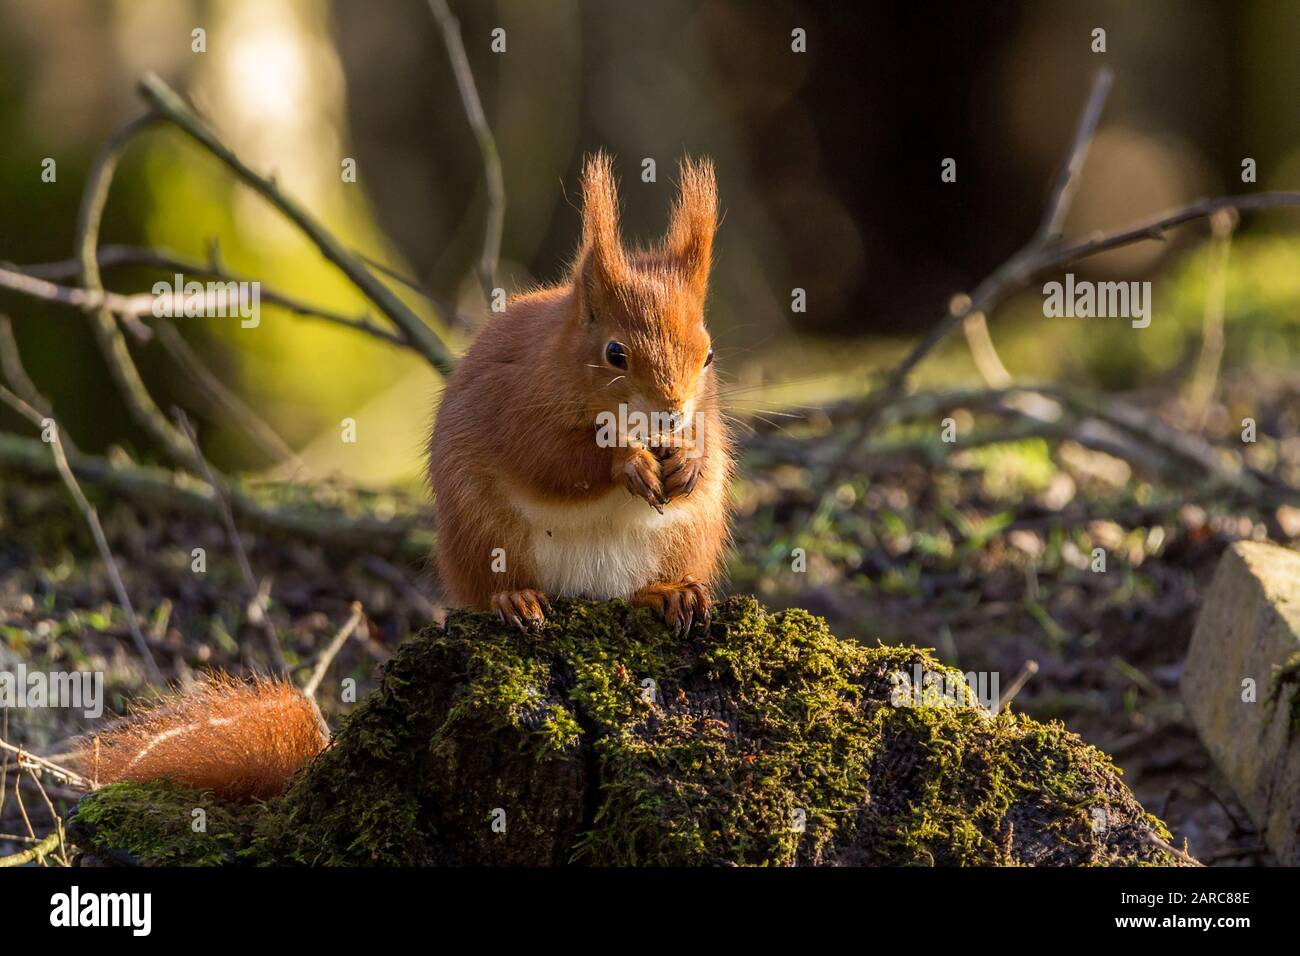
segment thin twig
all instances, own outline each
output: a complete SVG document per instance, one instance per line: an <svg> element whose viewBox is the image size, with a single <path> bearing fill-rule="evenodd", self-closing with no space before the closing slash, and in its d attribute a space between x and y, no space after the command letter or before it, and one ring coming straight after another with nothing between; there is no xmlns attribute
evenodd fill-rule
<svg viewBox="0 0 1300 956"><path fill-rule="evenodd" d="M164 680L148 644L140 630L137 618L96 511L86 498L75 478L60 438L58 425L37 411L5 387L0 385L0 399L30 421L39 429L44 429L47 421L52 422L50 448L58 472L74 501L88 524L126 618L131 635L142 658L150 683L160 687Z"/></svg>
<svg viewBox="0 0 1300 956"><path fill-rule="evenodd" d="M1179 430L1137 407L1103 396L1092 396L1080 390L1061 385L1035 386L1033 391L1066 404L1077 413L1097 418L1133 436L1149 447L1156 447L1175 460L1175 467L1190 465L1212 478L1234 487L1248 495L1253 495L1259 491L1258 477L1242 467L1226 467L1214 446L1199 436Z"/></svg>
<svg viewBox="0 0 1300 956"><path fill-rule="evenodd" d="M20 356L10 317L6 314L0 313L0 369L13 392L43 415L48 417L52 415L52 408L46 398L41 394L21 363Z"/></svg>
<svg viewBox="0 0 1300 956"><path fill-rule="evenodd" d="M1209 406L1217 386L1224 347L1224 329L1228 268L1233 234L1238 218L1234 210L1221 210L1210 217L1212 238L1208 255L1205 298L1203 309L1203 336L1197 363L1187 393L1196 432L1203 432L1207 421Z"/></svg>
<svg viewBox="0 0 1300 956"><path fill-rule="evenodd" d="M1066 161L1059 172L1038 230L1026 249L1050 244L1059 240L1080 180L1082 170L1113 80L1113 72L1104 66L1095 76L1088 100L1078 122ZM963 296L949 306L949 314L964 313L962 329L977 369L987 384L995 389L1012 384L1012 377L999 357L989 332L985 312L981 310L972 311L968 298Z"/></svg>
<svg viewBox="0 0 1300 956"><path fill-rule="evenodd" d="M90 313L106 308L115 315L137 317L152 311L153 295L125 295L102 290L92 290L79 287L62 286L24 271L25 267L21 267L5 264L0 266L0 288L5 288L33 298L78 309Z"/></svg>
<svg viewBox="0 0 1300 956"><path fill-rule="evenodd" d="M972 313L989 314L1006 287L1035 256L1059 240L1060 227L1068 213L1079 179L1079 175L1112 83L1112 74L1109 68L1103 68L1095 75L1087 102L1078 122L1066 160L1059 172L1038 230L1027 244L1018 251L1001 267L977 286L974 293L951 302L948 313L936 329L895 368L886 387L892 391L899 391L915 365Z"/></svg>
<svg viewBox="0 0 1300 956"><path fill-rule="evenodd" d="M202 475L212 488L220 508L222 521L249 594L249 617L252 623L263 631L273 665L278 676L288 676L289 670L276 630L269 614L267 594L256 578L236 525L227 494L227 486L206 464L200 451L197 438L183 410L175 407L173 412L179 429L193 446L197 457L202 463Z"/></svg>
<svg viewBox="0 0 1300 956"><path fill-rule="evenodd" d="M14 782L14 791L15 801L24 824L27 829L29 835L34 839L36 838L35 831L25 806L22 796L22 775L21 769ZM20 769L22 764L22 754L20 751L19 756L19 763Z"/></svg>
<svg viewBox="0 0 1300 956"><path fill-rule="evenodd" d="M1094 136L1113 80L1113 72L1107 67L1103 67L1095 75L1087 102L1077 124L1074 138L1058 176L1035 239L1041 243L1053 242L1059 239L1080 180L1081 171Z"/></svg>
<svg viewBox="0 0 1300 956"><path fill-rule="evenodd" d="M303 690L304 695L308 698L314 700L319 687L331 664L343 646L356 630L364 617L363 605L358 601L354 601L351 606L351 615L323 652Z"/></svg>
<svg viewBox="0 0 1300 956"><path fill-rule="evenodd" d="M400 329L408 343L441 373L448 374L455 363L451 352L434 331L340 242L311 216L304 207L281 190L274 180L257 174L219 139L208 123L193 110L157 75L149 72L139 84L140 93L159 113L220 161L242 181L278 209L312 241L325 258L336 266Z"/></svg>
<svg viewBox="0 0 1300 956"><path fill-rule="evenodd" d="M458 312L455 306L436 294L421 282L405 274L399 270L373 257L354 249L354 253L369 267L390 278L429 301L440 314L448 317L451 324L458 328L468 328L472 320L467 316Z"/></svg>
<svg viewBox="0 0 1300 956"><path fill-rule="evenodd" d="M315 305L268 287L262 282L228 271L215 262L203 262L168 250L126 245L104 245L97 250L97 260L101 268L124 266L149 268L225 282L247 283L258 282L260 301L282 309L298 317L315 319L365 334L400 348L409 348L405 339L373 323L369 313L351 316ZM119 295L107 292L93 298L86 290L53 285L56 281L80 278L80 260L60 260L51 262L19 265L0 262L0 283L13 287L18 281L11 276L15 273L28 279L48 280L46 284L15 289L37 297L81 308L90 300L95 308L102 302L121 317L149 317L156 301L169 301L174 316L181 312L189 296L162 297L149 294Z"/></svg>
<svg viewBox="0 0 1300 956"><path fill-rule="evenodd" d="M442 34L467 119L476 139L483 162L487 199L484 236L478 271L486 302L490 308L494 291L504 222L505 192L501 163L495 140L485 115L461 36L459 24L445 0L429 0L429 5Z"/></svg>
<svg viewBox="0 0 1300 956"><path fill-rule="evenodd" d="M997 352L988 330L986 318L983 313L977 312L968 314L963 323L963 332L977 370L987 385L992 388L1005 388L1013 384L1013 379Z"/></svg>
<svg viewBox="0 0 1300 956"><path fill-rule="evenodd" d="M29 766L27 772L33 783L37 788L40 795L55 826L55 832L58 838L59 852L63 865L69 865L66 846L64 839L64 833L63 820L57 811L37 772Z"/></svg>
<svg viewBox="0 0 1300 956"><path fill-rule="evenodd" d="M0 313L0 369L15 394L44 416L50 418L54 417L52 404L39 390L23 365L9 315ZM62 435L67 448L75 451L75 443Z"/></svg>
<svg viewBox="0 0 1300 956"><path fill-rule="evenodd" d="M176 318L197 299L204 314L215 314L228 304L229 299L222 290L205 290L200 296L190 297L183 293L157 296L152 293L125 294L58 285L27 271L29 267L0 264L0 286L30 297L92 313L104 308L121 319L138 342L145 343L152 339L152 330L140 320L151 316L156 306L165 306ZM373 324L367 316L354 318L336 314L263 289L259 294L269 304L278 306L297 316L316 319L373 337L399 348L409 348L404 339ZM249 281L230 278L222 281Z"/></svg>
<svg viewBox="0 0 1300 956"><path fill-rule="evenodd" d="M125 339L110 308L102 305L88 312L89 321L112 378L137 424L147 432L177 464L192 468L199 466L193 451L171 425L150 395L133 361ZM81 267L81 286L90 293L104 293L96 255L99 231L115 168L124 150L137 135L155 126L159 119L151 114L136 119L115 131L98 154L91 168L83 193L77 221L77 252Z"/></svg>
<svg viewBox="0 0 1300 956"><path fill-rule="evenodd" d="M34 861L44 866L44 858L55 850L62 843L62 832L58 828L35 845L27 849L11 855L0 857L0 868L17 867Z"/></svg>
<svg viewBox="0 0 1300 956"><path fill-rule="evenodd" d="M1192 866L1201 867L1206 865L1193 857L1185 851L1175 847L1160 837L1154 831L1150 831L1145 834L1148 842L1171 854L1184 863Z"/></svg>
<svg viewBox="0 0 1300 956"><path fill-rule="evenodd" d="M1028 682L1030 678L1038 672L1040 666L1036 660L1031 659L1026 661L1021 670L1008 688L1001 696L997 704L998 713L1003 711L1014 699Z"/></svg>

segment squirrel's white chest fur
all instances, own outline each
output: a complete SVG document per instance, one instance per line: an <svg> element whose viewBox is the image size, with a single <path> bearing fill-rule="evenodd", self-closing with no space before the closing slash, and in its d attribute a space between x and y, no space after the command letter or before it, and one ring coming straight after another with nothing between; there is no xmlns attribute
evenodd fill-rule
<svg viewBox="0 0 1300 956"><path fill-rule="evenodd" d="M690 513L685 501L672 503L662 514L619 487L596 499L577 504L541 503L517 494L510 501L528 527L531 556L542 589L551 596L586 597L596 599L628 598L637 590L655 580L662 551L662 533Z"/></svg>

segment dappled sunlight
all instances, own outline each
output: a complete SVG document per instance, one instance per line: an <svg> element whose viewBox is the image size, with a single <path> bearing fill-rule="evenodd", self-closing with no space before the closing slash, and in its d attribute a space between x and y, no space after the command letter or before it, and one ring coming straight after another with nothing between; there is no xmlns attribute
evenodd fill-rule
<svg viewBox="0 0 1300 956"><path fill-rule="evenodd" d="M329 227L344 243L405 268L377 229L365 193L365 171L355 183L344 183L340 176L343 81L323 7L293 0L220 4L196 81L196 98L239 156L256 169L273 172L280 187ZM211 163L199 160L191 145L169 136L151 141L151 211L147 227L151 242L206 258L208 237L217 238L221 263L238 274L259 277L266 286L348 315L378 314L353 285L291 224L266 202ZM337 421L420 369L428 391L436 384L420 361L406 352L267 306L261 326L250 330L217 320L206 320L194 336L214 339L238 356L238 375L253 408L293 444L337 442ZM358 457L341 455L333 463L344 477L376 481L411 480L419 471L412 455L368 455L361 473L348 471ZM404 435L400 420L377 417L369 421L369 439L400 444ZM217 448L242 440L234 423L222 422L213 438ZM424 311L423 300L407 294L410 307Z"/></svg>

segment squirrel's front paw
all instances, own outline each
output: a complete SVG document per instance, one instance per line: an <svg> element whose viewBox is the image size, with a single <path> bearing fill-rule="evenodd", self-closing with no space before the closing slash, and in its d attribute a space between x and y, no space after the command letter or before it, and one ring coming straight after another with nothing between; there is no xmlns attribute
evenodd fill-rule
<svg viewBox="0 0 1300 956"><path fill-rule="evenodd" d="M689 495L695 487L703 470L704 462L703 456L692 454L690 449L682 446L663 448L656 454L660 464L660 473L664 496L668 500Z"/></svg>
<svg viewBox="0 0 1300 956"><path fill-rule="evenodd" d="M504 591L493 593L490 602L492 608L503 623L513 624L522 631L526 631L529 627L540 627L544 620L544 610L550 611L550 602L543 592L531 589L522 589L514 591Z"/></svg>
<svg viewBox="0 0 1300 956"><path fill-rule="evenodd" d="M615 468L616 478L621 478L626 488L631 494L644 500L652 507L661 513L667 500L664 495L660 472L660 464L657 458L645 448L635 447L627 449L626 457Z"/></svg>
<svg viewBox="0 0 1300 956"><path fill-rule="evenodd" d="M651 583L637 591L631 599L632 605L650 607L660 612L667 623L673 626L675 637L689 632L697 615L701 618L704 628L708 629L711 622L711 601L708 586L686 575L679 583Z"/></svg>

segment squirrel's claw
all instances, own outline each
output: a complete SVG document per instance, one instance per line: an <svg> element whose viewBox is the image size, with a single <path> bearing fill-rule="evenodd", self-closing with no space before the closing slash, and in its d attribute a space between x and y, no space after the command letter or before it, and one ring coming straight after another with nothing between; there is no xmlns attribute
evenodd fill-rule
<svg viewBox="0 0 1300 956"><path fill-rule="evenodd" d="M668 624L673 627L674 636L689 634L698 615L706 632L711 624L711 599L706 585L686 575L681 581L672 583L652 583L641 589L633 595L631 603L635 606L651 607L660 613Z"/></svg>
<svg viewBox="0 0 1300 956"><path fill-rule="evenodd" d="M704 461L702 457L690 455L684 447L675 447L667 457L661 457L661 477L665 499L670 500L674 498L688 496L694 490L702 473Z"/></svg>
<svg viewBox="0 0 1300 956"><path fill-rule="evenodd" d="M549 600L543 592L531 589L522 589L514 591L503 591L494 593L491 598L491 606L503 624L512 624L522 632L540 628L545 619L545 611L552 609Z"/></svg>
<svg viewBox="0 0 1300 956"><path fill-rule="evenodd" d="M643 448L632 448L621 467L622 478L629 493L644 500L661 514L667 501L660 476L659 462L652 453Z"/></svg>

